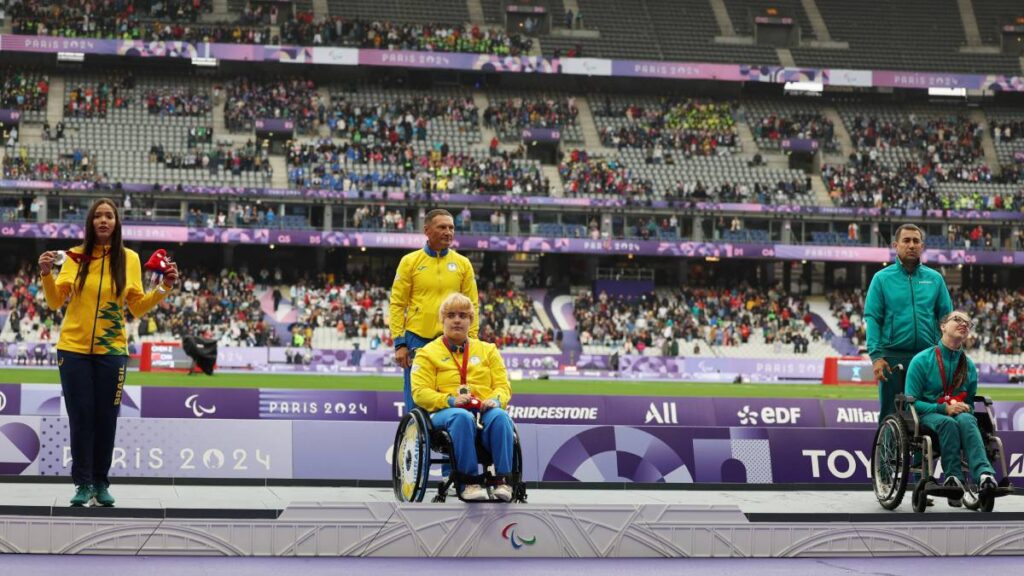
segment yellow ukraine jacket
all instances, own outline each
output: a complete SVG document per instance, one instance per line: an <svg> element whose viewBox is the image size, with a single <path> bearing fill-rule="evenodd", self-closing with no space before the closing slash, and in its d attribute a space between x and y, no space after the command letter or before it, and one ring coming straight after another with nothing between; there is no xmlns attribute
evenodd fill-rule
<svg viewBox="0 0 1024 576"><path fill-rule="evenodd" d="M474 318L469 330L469 337L474 338L478 335L479 323L479 301L473 266L467 258L450 249L435 253L428 245L423 248L405 255L400 262L392 288L389 306L389 320L391 333L396 348L406 345L406 332L411 332L424 339L433 339L440 335L443 329L438 317L439 308L444 299L453 292L460 292L469 298L474 308Z"/></svg>
<svg viewBox="0 0 1024 576"><path fill-rule="evenodd" d="M453 352L447 348L443 338L437 338L416 352L411 374L413 399L417 405L432 413L449 407L449 399L457 396L461 384L460 369L464 354L458 351ZM507 407L511 397L511 389L505 365L497 347L493 344L469 338L467 342L467 385L473 395L482 400L495 399L503 409Z"/></svg>
<svg viewBox="0 0 1024 576"><path fill-rule="evenodd" d="M137 319L150 310L166 297L166 293L155 289L147 293L143 287L142 268L138 254L132 250L125 248L126 284L119 298L116 294L108 256L109 247L95 247L83 290L79 291L76 278L80 266L71 258L67 257L57 277L52 274L41 277L48 307L58 311L67 301L67 305L57 346L58 350L84 354L115 355L128 355L127 346L125 310L126 306ZM71 249L76 255L84 252L83 245Z"/></svg>

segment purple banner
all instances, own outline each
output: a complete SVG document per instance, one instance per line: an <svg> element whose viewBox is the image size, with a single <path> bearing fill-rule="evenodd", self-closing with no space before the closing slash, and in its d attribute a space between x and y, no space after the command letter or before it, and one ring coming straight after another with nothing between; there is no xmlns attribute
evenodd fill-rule
<svg viewBox="0 0 1024 576"><path fill-rule="evenodd" d="M542 73L552 74L560 72L559 60L528 56L503 56L483 54L390 50L360 49L358 55L358 64L366 66L386 66L393 67L474 70L487 72Z"/></svg>
<svg viewBox="0 0 1024 576"><path fill-rule="evenodd" d="M784 427L822 427L824 423L819 399L754 399L732 398L715 398L714 403L715 423L719 426Z"/></svg>
<svg viewBox="0 0 1024 576"><path fill-rule="evenodd" d="M831 428L862 428L874 430L878 428L879 405L878 401L872 400L821 400L825 427Z"/></svg>
<svg viewBox="0 0 1024 576"><path fill-rule="evenodd" d="M781 150L788 151L810 153L818 151L820 147L819 141L815 139L808 139L788 138L781 141Z"/></svg>
<svg viewBox="0 0 1024 576"><path fill-rule="evenodd" d="M777 359L731 358L694 358L630 355L620 357L620 371L624 373L670 375L676 376L683 380L705 375L723 374L732 377L738 375L763 380L786 379L804 379L820 381L824 371L824 362L820 359L785 358ZM596 365L592 357L588 366L606 365L606 360Z"/></svg>
<svg viewBox="0 0 1024 576"><path fill-rule="evenodd" d="M9 124L17 123L21 121L22 112L18 110L0 109L0 123Z"/></svg>
<svg viewBox="0 0 1024 576"><path fill-rule="evenodd" d="M525 128L522 132L522 140L529 142L560 142L561 138L561 132L559 129L537 128Z"/></svg>
<svg viewBox="0 0 1024 576"><path fill-rule="evenodd" d="M143 418L228 419L259 419L261 414L260 401L260 393L259 389L233 388L191 388L145 387L142 391L142 409L141 414Z"/></svg>
<svg viewBox="0 0 1024 576"><path fill-rule="evenodd" d="M360 420L369 421L381 419L378 409L378 399L379 393L366 391L326 390L300 390L260 389L259 394L259 417L267 419L312 420ZM399 393L393 393L394 398L400 398Z"/></svg>
<svg viewBox="0 0 1024 576"><path fill-rule="evenodd" d="M295 125L294 120L273 118L257 118L254 123L256 132L290 132L294 131Z"/></svg>
<svg viewBox="0 0 1024 576"><path fill-rule="evenodd" d="M109 40L44 36L1 35L0 50L10 52L51 53L61 52L153 58L211 58L234 61L263 61L306 64L378 66L481 71L507 73L582 74L587 75L748 82L781 83L803 81L837 86L914 88L953 87L1009 92L1024 92L1024 76L834 69L796 68L758 64L720 64L688 62L614 60L594 58L568 58L560 60L529 56L504 56L481 54L315 47L192 43L176 41Z"/></svg>
<svg viewBox="0 0 1024 576"><path fill-rule="evenodd" d="M506 12L513 13L530 13L543 14L547 12L546 8L542 6L531 6L511 5L507 5L506 8Z"/></svg>
<svg viewBox="0 0 1024 576"><path fill-rule="evenodd" d="M229 421L187 421L172 419L121 419L118 425L110 474L115 477L262 478L292 478L292 424L287 422ZM38 426L47 433L41 434L37 474L47 476L66 476L70 474L71 461L67 419L62 417L40 417Z"/></svg>
<svg viewBox="0 0 1024 576"><path fill-rule="evenodd" d="M342 199L404 202L409 201L426 201L426 195L395 190L384 191L354 190L257 188L183 185L160 185L129 183L123 185L124 191L151 195L155 190L166 193L209 196L327 199ZM839 217L877 217L882 215L882 210L875 208L853 208L822 206L776 205L701 202L697 203L654 201L648 206L655 209L676 209L767 214L818 214ZM628 203L620 198L566 198L542 196L516 196L449 194L432 194L431 201L451 204L601 208L627 207ZM1003 211L916 210L910 209L902 212L907 217L929 217L971 220L982 219L1005 220L1024 220L1024 213ZM14 180L0 180L0 188L19 190L109 190L109 186L100 186L87 182Z"/></svg>
<svg viewBox="0 0 1024 576"><path fill-rule="evenodd" d="M857 429L647 426L542 425L523 423L518 425L526 481L680 483L869 483L872 429ZM298 479L358 479L391 480L390 461L395 430L395 422L232 421L165 419L122 419L115 443L112 475L119 477L293 478ZM10 447L0 465L0 475L69 475L70 455L66 417L0 416L0 437ZM1024 432L1001 432L1011 480L1020 485L1024 476ZM433 478L440 474L440 465L430 470Z"/></svg>
<svg viewBox="0 0 1024 576"><path fill-rule="evenodd" d="M871 452L874 430L865 429L855 430L830 430L826 433L811 429L773 429L767 431L770 447L770 463L772 470L772 481L776 483L867 483L871 482L870 471Z"/></svg>
<svg viewBox="0 0 1024 576"><path fill-rule="evenodd" d="M6 416L19 415L21 406L21 386L17 384L0 384L0 415Z"/></svg>

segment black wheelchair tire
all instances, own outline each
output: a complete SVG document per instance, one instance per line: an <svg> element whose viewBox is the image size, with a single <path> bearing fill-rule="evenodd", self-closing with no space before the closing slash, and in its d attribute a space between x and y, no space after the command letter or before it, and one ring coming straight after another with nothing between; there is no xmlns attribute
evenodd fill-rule
<svg viewBox="0 0 1024 576"><path fill-rule="evenodd" d="M911 456L909 435L903 420L897 415L893 414L885 417L880 424L873 441L871 466L872 485L875 495L881 506L888 510L895 510L901 503L905 494L909 477L909 468ZM883 448L880 444L886 431L894 436L893 442L898 446L894 455L897 459L894 466L896 478L888 487L882 486L879 471L883 464L881 452Z"/></svg>
<svg viewBox="0 0 1024 576"><path fill-rule="evenodd" d="M392 454L392 471L393 489L397 502L421 502L425 495L429 482L430 460L431 456L429 428L421 411L413 410L403 416L396 433ZM419 432L416 439L419 456L419 465L415 473L415 479L411 493L406 494L403 483L405 463L404 459L403 440L410 425L418 426Z"/></svg>

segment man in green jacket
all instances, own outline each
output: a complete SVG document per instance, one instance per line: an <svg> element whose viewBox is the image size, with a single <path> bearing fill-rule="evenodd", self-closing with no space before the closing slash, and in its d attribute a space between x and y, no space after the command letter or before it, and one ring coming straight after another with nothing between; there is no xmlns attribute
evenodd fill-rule
<svg viewBox="0 0 1024 576"><path fill-rule="evenodd" d="M921 259L924 248L924 232L914 224L905 224L898 227L893 245L897 252L897 263L884 268L874 275L871 281L865 303L865 316L868 353L873 363L874 378L879 382L880 422L887 415L895 412L895 396L904 392L906 372L912 358L923 350L936 345L940 337L938 326L941 319L952 311L951 299L943 276L937 271L922 264Z"/></svg>

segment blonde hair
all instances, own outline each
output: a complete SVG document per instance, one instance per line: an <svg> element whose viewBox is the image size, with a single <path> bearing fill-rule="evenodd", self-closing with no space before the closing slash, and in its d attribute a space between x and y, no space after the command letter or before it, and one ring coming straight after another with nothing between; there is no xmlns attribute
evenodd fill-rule
<svg viewBox="0 0 1024 576"><path fill-rule="evenodd" d="M462 293L457 292L453 292L446 297L442 302L439 308L439 320L443 325L445 314L452 308L468 308L472 317L475 317L475 309L470 299Z"/></svg>

